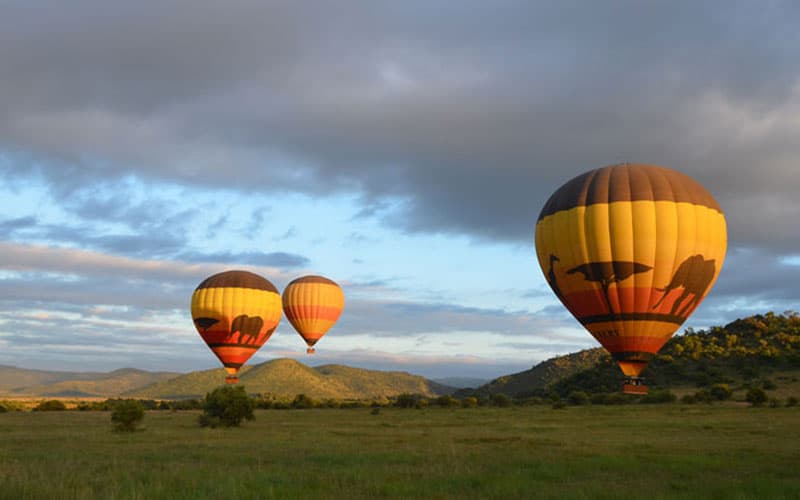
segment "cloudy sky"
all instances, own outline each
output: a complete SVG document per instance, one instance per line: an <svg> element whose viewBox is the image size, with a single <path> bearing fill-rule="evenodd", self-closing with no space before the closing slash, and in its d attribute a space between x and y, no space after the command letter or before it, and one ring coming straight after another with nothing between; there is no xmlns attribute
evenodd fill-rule
<svg viewBox="0 0 800 500"><path fill-rule="evenodd" d="M185 371L219 366L192 326L188 302L195 287L209 274L234 267L259 272L281 289L294 277L314 272L338 280L346 291L347 310L311 359L286 320L251 362L287 356L310 364L337 363L439 376L492 377L528 368L547 357L597 345L553 297L537 265L533 243L535 220L548 195L565 181L586 170L627 160L673 167L696 178L718 199L729 220L729 254L717 285L686 326L706 327L754 313L798 309L800 282L800 7L797 2L604 1L514 2L210 1L70 2L10 0L0 4L0 364L49 369L108 370L123 367Z"/></svg>

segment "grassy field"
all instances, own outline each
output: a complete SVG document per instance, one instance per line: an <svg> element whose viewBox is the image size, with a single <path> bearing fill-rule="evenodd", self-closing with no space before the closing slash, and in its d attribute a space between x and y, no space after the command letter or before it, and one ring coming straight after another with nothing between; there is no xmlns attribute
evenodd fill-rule
<svg viewBox="0 0 800 500"><path fill-rule="evenodd" d="M16 499L153 498L185 499L208 498L370 498L393 497L444 498L720 498L800 498L800 408L749 408L728 406L638 405L619 407L571 407L558 411L549 407L403 410L383 408L374 416L369 409L256 411L256 420L234 429L201 429L196 425L197 412L150 412L145 418L145 430L128 434L112 432L109 412L13 412L0 414L0 498Z"/></svg>

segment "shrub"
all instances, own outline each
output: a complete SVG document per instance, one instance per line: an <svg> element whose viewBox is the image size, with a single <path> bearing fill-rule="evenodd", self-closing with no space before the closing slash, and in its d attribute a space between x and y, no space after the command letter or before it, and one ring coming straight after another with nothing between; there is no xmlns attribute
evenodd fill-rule
<svg viewBox="0 0 800 500"><path fill-rule="evenodd" d="M311 398L304 394L298 394L294 399L291 404L292 408L299 409L308 409L316 407L316 402Z"/></svg>
<svg viewBox="0 0 800 500"><path fill-rule="evenodd" d="M665 389L660 390L655 390L651 391L646 395L641 398L641 403L648 404L659 404L670 403L675 402L677 398L675 394Z"/></svg>
<svg viewBox="0 0 800 500"><path fill-rule="evenodd" d="M247 394L244 387L239 385L235 386L227 385L215 389L206 395L203 404L203 413L199 418L199 424L204 427L215 427L219 426L228 427L239 426L243 420L253 420L254 401Z"/></svg>
<svg viewBox="0 0 800 500"><path fill-rule="evenodd" d="M114 425L116 430L122 432L134 432L144 417L144 405L138 400L129 399L118 402L115 404L111 414L111 420Z"/></svg>
<svg viewBox="0 0 800 500"><path fill-rule="evenodd" d="M579 405L577 406L585 405L590 405L590 400L589 396L586 392L582 391L571 391L567 398L568 403L572 405Z"/></svg>
<svg viewBox="0 0 800 500"><path fill-rule="evenodd" d="M197 399L185 399L183 400L178 400L170 402L170 408L173 410L191 410L202 409L205 402Z"/></svg>
<svg viewBox="0 0 800 500"><path fill-rule="evenodd" d="M696 403L694 395L690 394L686 394L681 398L681 402L685 404L692 404Z"/></svg>
<svg viewBox="0 0 800 500"><path fill-rule="evenodd" d="M460 402L456 399L449 395L443 395L436 398L435 402L439 407L449 408L459 406Z"/></svg>
<svg viewBox="0 0 800 500"><path fill-rule="evenodd" d="M762 406L768 399L766 393L761 388L752 387L747 391L745 400L755 407Z"/></svg>
<svg viewBox="0 0 800 500"><path fill-rule="evenodd" d="M716 400L722 401L730 399L732 395L732 391L727 384L718 383L718 384L713 384L709 391L710 394L713 399Z"/></svg>
<svg viewBox="0 0 800 500"><path fill-rule="evenodd" d="M558 400L553 402L552 405L552 409L565 409L567 405L565 401L560 399Z"/></svg>
<svg viewBox="0 0 800 500"><path fill-rule="evenodd" d="M506 395L501 393L498 393L491 396L491 405L498 407L508 407L512 406L512 399Z"/></svg>
<svg viewBox="0 0 800 500"><path fill-rule="evenodd" d="M381 408L379 407L373 407L370 412L371 415L379 415L381 411Z"/></svg>
<svg viewBox="0 0 800 500"><path fill-rule="evenodd" d="M4 413L8 411L8 409L2 404L0 404L0 413Z"/></svg>
<svg viewBox="0 0 800 500"><path fill-rule="evenodd" d="M770 379L764 379L763 383L762 384L762 388L765 390L775 390L777 387L775 383Z"/></svg>
<svg viewBox="0 0 800 500"><path fill-rule="evenodd" d="M33 411L62 411L66 410L66 406L62 401L58 400L49 400L40 402L37 406L33 408Z"/></svg>
<svg viewBox="0 0 800 500"><path fill-rule="evenodd" d="M797 397L792 396L788 398L787 398L785 406L788 407L792 407L797 406L799 402Z"/></svg>
<svg viewBox="0 0 800 500"><path fill-rule="evenodd" d="M627 403L631 400L622 393L616 392L618 393L610 393L606 398L605 404L612 405L622 405Z"/></svg>
<svg viewBox="0 0 800 500"><path fill-rule="evenodd" d="M772 408L777 408L782 406L781 400L777 398L771 398L769 402L769 406Z"/></svg>
<svg viewBox="0 0 800 500"><path fill-rule="evenodd" d="M465 408L474 408L478 406L478 399L474 397L466 397L461 400L461 406Z"/></svg>
<svg viewBox="0 0 800 500"><path fill-rule="evenodd" d="M699 403L711 403L713 398L712 399L711 393L707 390L703 389L698 391L694 395L694 402Z"/></svg>
<svg viewBox="0 0 800 500"><path fill-rule="evenodd" d="M418 398L411 394L407 393L403 393L398 395L396 400L395 405L400 408L412 408L416 407L417 401Z"/></svg>

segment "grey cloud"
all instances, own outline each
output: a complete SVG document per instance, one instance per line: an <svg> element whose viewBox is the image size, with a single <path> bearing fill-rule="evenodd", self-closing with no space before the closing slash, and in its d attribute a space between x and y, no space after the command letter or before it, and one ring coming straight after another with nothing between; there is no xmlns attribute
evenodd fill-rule
<svg viewBox="0 0 800 500"><path fill-rule="evenodd" d="M387 223L408 231L463 233L508 241L529 240L537 213L550 191L580 171L621 160L654 162L682 169L710 187L729 211L733 240L742 245L789 248L800 243L795 232L783 231L800 209L795 196L800 181L795 174L800 46L796 28L800 15L794 2L614 2L591 6L583 2L536 3L499 2L375 4L365 7L362 2L264 4L249 2L145 2L126 9L92 0L61 8L28 9L22 2L6 6L0 28L6 85L0 93L0 131L7 149L68 162L47 171L55 183L77 185L87 178L137 175L195 185L324 192L335 189L362 192L366 217L382 213ZM384 197L406 200L399 212L383 213ZM749 210L771 201L782 211Z"/></svg>
<svg viewBox="0 0 800 500"><path fill-rule="evenodd" d="M198 252L185 252L177 256L182 260L193 262L205 262L236 263L283 268L296 268L308 265L311 261L306 257L301 255L283 252L273 252L269 253L253 252L231 253L233 252L207 254Z"/></svg>
<svg viewBox="0 0 800 500"><path fill-rule="evenodd" d="M22 229L28 229L36 226L37 222L37 218L32 216L26 216L12 219L7 219L0 221L0 238L6 239L12 237L15 232Z"/></svg>
<svg viewBox="0 0 800 500"><path fill-rule="evenodd" d="M366 334L378 336L392 336L413 333L436 333L457 331L480 332L489 332L514 336L537 336L552 331L554 327L571 326L567 317L563 315L553 316L527 313L520 311L507 311L496 309L465 307L452 304L391 301L379 301L360 299L355 299L348 302L347 308L336 327L341 335L353 335ZM560 334L547 333L548 336L554 337ZM375 318L381 318L380 324L376 324Z"/></svg>

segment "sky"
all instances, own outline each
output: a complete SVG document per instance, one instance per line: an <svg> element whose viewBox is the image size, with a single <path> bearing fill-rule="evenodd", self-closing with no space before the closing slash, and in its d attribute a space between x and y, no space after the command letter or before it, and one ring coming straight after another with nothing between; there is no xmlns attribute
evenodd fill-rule
<svg viewBox="0 0 800 500"><path fill-rule="evenodd" d="M348 301L343 316L310 356L287 320L249 363L287 357L312 365L334 363L435 376L491 378L527 369L546 358L598 345L556 300L539 269L533 241L537 215L552 191L583 171L625 161L663 165L693 176L719 200L728 222L728 256L716 286L684 327L703 328L752 314L799 309L800 281L800 3L789 1L450 1L361 2L161 0L133 2L0 0L0 364L51 370L105 371L124 367L183 372L220 366L194 329L189 310L190 294L205 277L230 268L260 273L281 289L296 276L319 273L341 283Z"/></svg>

